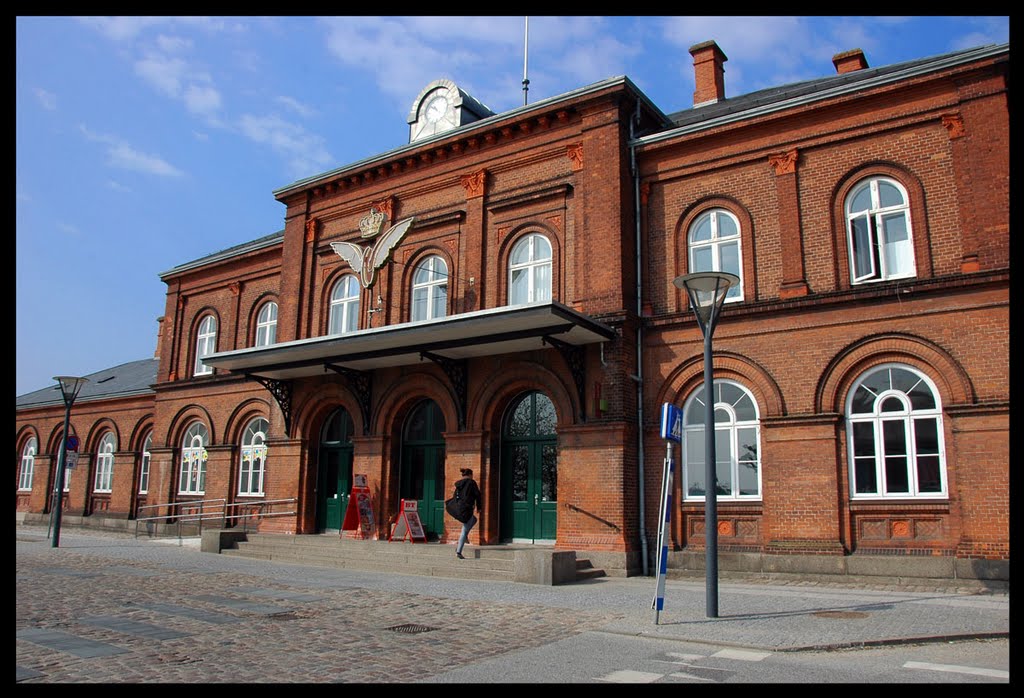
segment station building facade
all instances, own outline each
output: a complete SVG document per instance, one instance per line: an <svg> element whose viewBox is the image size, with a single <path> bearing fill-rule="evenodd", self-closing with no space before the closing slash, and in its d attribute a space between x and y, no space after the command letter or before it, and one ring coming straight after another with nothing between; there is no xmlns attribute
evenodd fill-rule
<svg viewBox="0 0 1024 698"><path fill-rule="evenodd" d="M665 114L626 77L613 78L497 115L449 80L434 81L416 97L409 115L409 144L274 191L285 210L283 230L169 269L155 357L95 373L74 406L70 426L83 445L61 500L65 517L128 519L202 500L295 502L289 515L264 518L260 530L303 535L340 529L355 475L365 476L373 504L374 536L385 538L403 500L416 502L428 537L454 543L460 527L442 510L462 467L474 469L485 504L472 544L529 543L583 551L612 573L647 574L653 557L666 452L657 420L664 402L683 409L683 438L675 453L670 535L673 565L698 565L704 549L704 404L711 398L715 411L717 530L722 569L834 571L850 560L933 559L937 574L1009 579L1009 45L988 46L872 69L859 49L836 55L827 77L733 97L725 95L725 52L711 40L691 47L696 81L692 108ZM20 519L46 519L51 506L65 411L56 387L17 397L16 510ZM703 392L703 336L675 277L708 269L736 274L714 337L714 395Z"/></svg>

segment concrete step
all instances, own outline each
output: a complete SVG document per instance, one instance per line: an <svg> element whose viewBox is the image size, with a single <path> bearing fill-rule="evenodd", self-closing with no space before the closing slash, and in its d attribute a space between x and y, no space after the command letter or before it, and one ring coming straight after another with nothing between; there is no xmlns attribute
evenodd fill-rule
<svg viewBox="0 0 1024 698"><path fill-rule="evenodd" d="M589 559L583 559L577 558L576 563L576 580L579 581L590 579L605 577L606 573L603 569L595 568Z"/></svg>

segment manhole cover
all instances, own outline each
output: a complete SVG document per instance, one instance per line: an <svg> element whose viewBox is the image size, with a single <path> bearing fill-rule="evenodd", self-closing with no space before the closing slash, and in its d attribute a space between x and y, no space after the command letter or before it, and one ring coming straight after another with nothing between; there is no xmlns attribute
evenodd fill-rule
<svg viewBox="0 0 1024 698"><path fill-rule="evenodd" d="M398 625L387 628L387 630L410 634L415 634L432 631L438 629L433 627L414 624L401 624L403 625Z"/></svg>
<svg viewBox="0 0 1024 698"><path fill-rule="evenodd" d="M812 613L814 616L823 618L842 619L852 619L867 618L869 614L867 613L856 611L820 611Z"/></svg>

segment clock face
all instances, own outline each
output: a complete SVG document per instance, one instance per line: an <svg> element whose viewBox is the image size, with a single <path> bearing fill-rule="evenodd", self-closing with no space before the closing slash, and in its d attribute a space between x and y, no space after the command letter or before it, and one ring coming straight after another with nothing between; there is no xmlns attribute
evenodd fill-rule
<svg viewBox="0 0 1024 698"><path fill-rule="evenodd" d="M430 99L426 106L424 114L426 119L429 123L436 123L446 115L448 107L448 99L443 95L437 95Z"/></svg>

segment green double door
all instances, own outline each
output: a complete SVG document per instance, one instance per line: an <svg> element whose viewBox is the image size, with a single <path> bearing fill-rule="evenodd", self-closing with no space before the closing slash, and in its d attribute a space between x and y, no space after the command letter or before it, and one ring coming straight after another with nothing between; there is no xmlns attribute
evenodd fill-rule
<svg viewBox="0 0 1024 698"><path fill-rule="evenodd" d="M351 416L343 409L339 409L329 417L323 429L319 453L317 493L317 527L319 531L330 530L340 530L344 519L352 487L352 471L353 451L351 442L353 427Z"/></svg>
<svg viewBox="0 0 1024 698"><path fill-rule="evenodd" d="M557 529L557 441L555 433L556 415L553 404L543 393L533 392L520 397L510 410L503 425L502 474L502 538L520 542L555 541Z"/></svg>
<svg viewBox="0 0 1024 698"><path fill-rule="evenodd" d="M445 449L443 435L445 428L444 417L436 403L431 400L424 400L414 408L407 419L403 429L400 496L403 500L416 500L419 516L427 537L434 537L444 531L444 500L451 495L447 492L445 478Z"/></svg>

